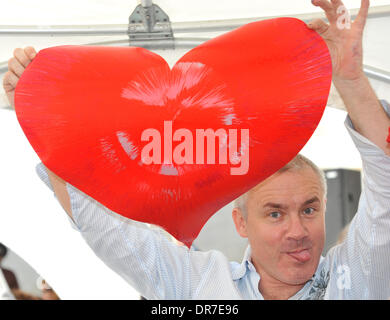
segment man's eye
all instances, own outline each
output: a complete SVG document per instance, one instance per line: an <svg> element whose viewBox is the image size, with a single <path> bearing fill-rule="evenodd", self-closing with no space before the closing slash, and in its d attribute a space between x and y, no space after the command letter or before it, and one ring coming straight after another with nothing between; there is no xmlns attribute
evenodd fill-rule
<svg viewBox="0 0 390 320"><path fill-rule="evenodd" d="M280 212L272 212L271 214L270 212L270 217L275 218L279 218L281 216Z"/></svg>
<svg viewBox="0 0 390 320"><path fill-rule="evenodd" d="M312 213L316 210L314 208L306 208L303 212L307 215L313 214Z"/></svg>

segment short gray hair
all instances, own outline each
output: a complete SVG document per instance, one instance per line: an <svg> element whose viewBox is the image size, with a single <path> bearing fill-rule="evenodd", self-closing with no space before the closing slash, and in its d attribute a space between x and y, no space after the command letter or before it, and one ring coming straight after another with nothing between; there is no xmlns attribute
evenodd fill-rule
<svg viewBox="0 0 390 320"><path fill-rule="evenodd" d="M287 164L276 172L275 174L284 172L292 170L296 171L304 169L306 167L312 168L315 173L318 177L326 198L327 190L327 185L325 175L323 170L321 169L308 158L300 154L299 154L294 158ZM237 198L234 202L234 208L239 208L246 220L248 213L247 208L247 204L249 196L251 189Z"/></svg>

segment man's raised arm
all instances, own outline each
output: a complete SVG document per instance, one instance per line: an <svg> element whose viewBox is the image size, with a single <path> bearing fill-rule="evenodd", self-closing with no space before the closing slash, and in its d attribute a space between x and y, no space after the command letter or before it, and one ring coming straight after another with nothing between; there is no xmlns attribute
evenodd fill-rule
<svg viewBox="0 0 390 320"><path fill-rule="evenodd" d="M317 31L327 42L331 54L333 66L333 81L345 104L349 116L346 121L346 127L361 155L363 168L363 188L359 203L358 211L352 221L345 242L331 249L327 255L331 270L327 293L327 299L388 299L390 295L389 281L390 277L390 171L390 146L387 142L390 124L390 105L384 101L380 102L363 71L363 65L362 36L367 17L369 5L369 0L362 0L358 16L349 29L338 22L338 8L344 4L338 0L312 0L313 4L324 9L329 21L330 25L319 19L310 23L309 27Z"/></svg>
<svg viewBox="0 0 390 320"><path fill-rule="evenodd" d="M338 14L340 7L344 6L341 0L311 0L315 6L320 6L325 12L330 24L325 23L321 18L308 23L308 27L318 32L327 43L331 55L333 68L333 82L344 102L355 129L358 132L376 145L385 152L385 154L390 155L390 145L387 141L389 133L390 123L390 118L384 110L368 80L363 71L363 46L362 42L364 29L366 22L370 3L369 0L362 0L360 10L356 19L350 24L341 22Z"/></svg>

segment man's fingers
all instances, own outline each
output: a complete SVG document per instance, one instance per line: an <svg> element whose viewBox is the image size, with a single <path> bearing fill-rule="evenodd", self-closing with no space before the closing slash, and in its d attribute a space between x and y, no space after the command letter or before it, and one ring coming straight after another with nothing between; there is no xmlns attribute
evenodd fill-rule
<svg viewBox="0 0 390 320"><path fill-rule="evenodd" d="M370 1L368 0L362 0L361 3L361 7L359 11L358 15L354 22L355 25L357 25L363 29L365 25L367 18L370 5Z"/></svg>
<svg viewBox="0 0 390 320"><path fill-rule="evenodd" d="M312 4L316 6L318 6L325 10L328 10L333 9L333 5L327 0L312 0Z"/></svg>
<svg viewBox="0 0 390 320"><path fill-rule="evenodd" d="M337 12L337 10L340 6L344 6L343 2L340 0L331 0L332 5L333 5L336 10Z"/></svg>
<svg viewBox="0 0 390 320"><path fill-rule="evenodd" d="M14 107L14 91L19 80L26 68L36 56L36 52L33 47L29 46L24 49L18 48L13 51L14 56L8 62L8 72L4 75L3 82L3 87L6 93L9 100L11 106Z"/></svg>
<svg viewBox="0 0 390 320"><path fill-rule="evenodd" d="M320 19L316 19L312 21L307 25L310 29L311 29L317 32L321 35L328 31L329 27L329 26L324 20Z"/></svg>
<svg viewBox="0 0 390 320"><path fill-rule="evenodd" d="M9 92L15 89L18 81L19 79L13 72L9 71L7 71L3 79L3 85L5 92Z"/></svg>
<svg viewBox="0 0 390 320"><path fill-rule="evenodd" d="M331 24L332 23L336 21L337 21L337 7L327 0L312 0L312 4L315 6L318 6L322 8L325 12L326 16Z"/></svg>
<svg viewBox="0 0 390 320"><path fill-rule="evenodd" d="M23 67L26 68L31 61L30 57L27 54L24 50L20 48L16 48L13 53L14 56Z"/></svg>
<svg viewBox="0 0 390 320"><path fill-rule="evenodd" d="M24 49L24 50L28 57L32 60L35 58L36 54L37 54L35 49L33 47L29 46Z"/></svg>
<svg viewBox="0 0 390 320"><path fill-rule="evenodd" d="M19 62L17 58L13 57L14 58L9 59L8 64L8 68L11 72L15 73L19 78L21 76L25 69L25 67Z"/></svg>
<svg viewBox="0 0 390 320"><path fill-rule="evenodd" d="M11 108L14 108L14 91L16 87L17 83L19 79L12 71L7 71L3 79L3 85L5 92L10 104Z"/></svg>
<svg viewBox="0 0 390 320"><path fill-rule="evenodd" d="M36 52L34 48L30 46L31 47L27 47L24 49L20 48L16 48L13 53L14 57L9 60L8 62L8 66L9 70L19 77L21 76L25 69L31 62L35 57L36 56Z"/></svg>

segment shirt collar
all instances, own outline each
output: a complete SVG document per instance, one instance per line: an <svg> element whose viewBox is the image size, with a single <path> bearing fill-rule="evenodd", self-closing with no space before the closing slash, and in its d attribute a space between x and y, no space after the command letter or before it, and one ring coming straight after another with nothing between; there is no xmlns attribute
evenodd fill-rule
<svg viewBox="0 0 390 320"><path fill-rule="evenodd" d="M308 290L315 284L315 280L316 278L321 276L321 271L323 268L323 263L325 259L323 256L320 256L319 265L318 263L317 269L315 273L310 280L307 281L303 288L298 291L295 295L289 298L291 300L298 300L305 296L308 297L311 290Z"/></svg>
<svg viewBox="0 0 390 320"><path fill-rule="evenodd" d="M233 271L233 272L232 276L233 280L237 280L241 278L245 275L248 270L251 270L256 271L254 268L253 264L251 262L251 250L250 245L248 245L245 251L243 259L239 267Z"/></svg>

